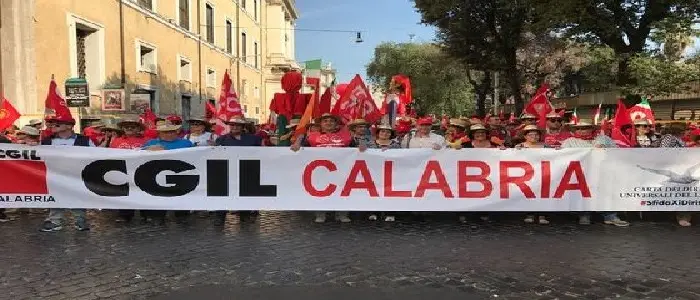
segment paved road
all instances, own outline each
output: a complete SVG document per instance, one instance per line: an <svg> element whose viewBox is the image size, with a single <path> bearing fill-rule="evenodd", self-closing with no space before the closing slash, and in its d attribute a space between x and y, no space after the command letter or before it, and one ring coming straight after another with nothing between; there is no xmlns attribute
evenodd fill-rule
<svg viewBox="0 0 700 300"><path fill-rule="evenodd" d="M234 224L237 218L231 215L224 227L210 225L211 220L192 217L189 225L169 224L164 227L137 224L115 225L105 212L99 215L92 213L92 232L76 232L72 228L56 233L41 233L36 230L41 220L40 216L22 215L18 220L0 225L0 237L4 243L0 249L0 299L207 299L427 299L636 299L700 299L700 228L679 228L670 222L635 222L629 229L600 226L580 227L564 217L555 220L552 226L523 226L514 215L499 222L473 227L455 223L452 217L443 217L427 222L374 223L361 221L350 224L312 224L310 215L302 213L263 213L256 224Z"/></svg>

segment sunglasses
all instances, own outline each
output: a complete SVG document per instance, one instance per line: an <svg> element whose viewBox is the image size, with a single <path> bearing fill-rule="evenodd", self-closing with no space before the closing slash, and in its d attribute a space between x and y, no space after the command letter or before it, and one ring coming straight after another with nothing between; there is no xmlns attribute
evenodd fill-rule
<svg viewBox="0 0 700 300"><path fill-rule="evenodd" d="M560 123L564 121L561 119L548 119L548 121L553 122L558 122Z"/></svg>
<svg viewBox="0 0 700 300"><path fill-rule="evenodd" d="M635 125L635 127L640 128L647 128L650 126L646 125Z"/></svg>

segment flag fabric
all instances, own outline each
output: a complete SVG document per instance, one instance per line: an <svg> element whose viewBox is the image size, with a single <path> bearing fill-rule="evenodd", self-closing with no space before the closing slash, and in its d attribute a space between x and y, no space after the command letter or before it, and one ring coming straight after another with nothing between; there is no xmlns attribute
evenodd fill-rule
<svg viewBox="0 0 700 300"><path fill-rule="evenodd" d="M150 107L145 109L143 113L139 116L141 121L144 125L145 129L144 132L144 136L148 138L155 138L159 136L156 129L156 122L158 118L156 114L152 111Z"/></svg>
<svg viewBox="0 0 700 300"><path fill-rule="evenodd" d="M215 105L208 101L206 101L205 104L205 119L210 120L215 119L217 116L217 110Z"/></svg>
<svg viewBox="0 0 700 300"><path fill-rule="evenodd" d="M57 84L53 78L50 83L49 90L45 102L45 116L50 117L54 117L58 119L68 120L73 119L70 110L67 105L65 100L58 89Z"/></svg>
<svg viewBox="0 0 700 300"><path fill-rule="evenodd" d="M547 92L549 91L549 87L547 84L543 84L537 91L537 93L532 97L530 101L527 105L524 110L526 113L534 115L538 117L538 127L545 128L546 126L546 115L553 111L553 106L550 102L547 97Z"/></svg>
<svg viewBox="0 0 700 300"><path fill-rule="evenodd" d="M499 112L499 120L503 121L504 119L505 121L505 117L504 110L502 107Z"/></svg>
<svg viewBox="0 0 700 300"><path fill-rule="evenodd" d="M21 115L14 107L8 99L2 98L0 105L0 132L8 128L14 124L14 123Z"/></svg>
<svg viewBox="0 0 700 300"><path fill-rule="evenodd" d="M320 59L315 59L317 60L312 60L304 62L305 67L304 68L304 72L305 76L310 77L317 78L321 78L322 60Z"/></svg>
<svg viewBox="0 0 700 300"><path fill-rule="evenodd" d="M227 70L223 77L222 84L219 99L217 104L218 108L218 117L223 120L226 121L233 117L238 116L244 117L244 115L236 93L230 77Z"/></svg>
<svg viewBox="0 0 700 300"><path fill-rule="evenodd" d="M594 117L594 125L599 125L601 112L601 108L602 104L599 104L595 112Z"/></svg>
<svg viewBox="0 0 700 300"><path fill-rule="evenodd" d="M511 111L510 113L509 120L508 118L509 123L515 123L516 121L516 117L514 111Z"/></svg>
<svg viewBox="0 0 700 300"><path fill-rule="evenodd" d="M313 87L313 92L310 98L311 100L307 104L307 108L313 102L312 108L314 109L312 112L312 118L317 118L321 116L319 103L320 99L320 78L312 77L307 77L305 83ZM306 114L306 109L305 112Z"/></svg>
<svg viewBox="0 0 700 300"><path fill-rule="evenodd" d="M654 115L647 98L643 97L640 103L637 104L633 107L628 110L631 119L633 120L642 119L648 119L653 126L655 123L655 119Z"/></svg>
<svg viewBox="0 0 700 300"><path fill-rule="evenodd" d="M634 140L633 138L634 134L633 129L629 131L629 128L622 128L626 126L632 125L632 121L629 113L621 98L619 99L617 109L615 115L613 127L611 133L611 137L619 147L632 147L634 144Z"/></svg>
<svg viewBox="0 0 700 300"><path fill-rule="evenodd" d="M328 113L330 113L331 109L331 105L332 97L333 92L331 91L335 88L332 86L328 88L327 88L323 94L320 98L319 107L319 113L322 115Z"/></svg>
<svg viewBox="0 0 700 300"><path fill-rule="evenodd" d="M373 100L369 90L363 81L359 74L357 74L348 85L344 94L336 103L332 111L332 113L342 118L346 123L356 119L364 119L370 123L374 123L381 118L381 114Z"/></svg>
<svg viewBox="0 0 700 300"><path fill-rule="evenodd" d="M316 117L313 113L318 111L318 106L317 101L313 100L317 97L317 90L315 90L312 95L312 99L307 105L306 109L299 122L296 128L294 135L295 139L302 135L306 133L306 129L307 125L311 123Z"/></svg>
<svg viewBox="0 0 700 300"><path fill-rule="evenodd" d="M574 124L578 124L579 122L579 118L577 112L577 108L574 108L571 118L571 123Z"/></svg>

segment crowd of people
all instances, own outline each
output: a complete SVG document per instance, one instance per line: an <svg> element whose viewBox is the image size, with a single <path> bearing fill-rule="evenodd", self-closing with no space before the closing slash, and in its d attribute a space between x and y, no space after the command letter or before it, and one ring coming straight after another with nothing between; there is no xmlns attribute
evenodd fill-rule
<svg viewBox="0 0 700 300"><path fill-rule="evenodd" d="M44 120L32 120L23 128L10 127L0 137L0 142L40 146L45 145L113 148L152 151L163 151L202 146L252 147L261 146L289 147L293 151L302 151L306 147L354 147L361 151L376 149L383 151L402 148L429 148L439 151L467 151L471 148L485 148L497 150L512 148L521 150L543 148L606 148L617 147L608 130L585 120L569 123L557 112L546 115L546 128L537 127L538 116L525 113L519 119L498 117L451 118L441 121L431 117L414 118L402 116L390 125L386 120L373 124L359 118L346 123L340 117L332 114L324 114L299 131L300 119L292 119L285 128L287 133L279 135L273 134L274 125L257 126L242 117L234 117L224 122L229 128L225 134L218 136L210 130L215 123L204 117L185 120L176 115L157 119L154 128L149 128L138 118L125 118L109 124L95 123L79 134L74 131L76 121L71 117L48 117ZM635 147L696 147L700 138L700 130L681 122L661 126L644 119L636 119L630 129L636 131ZM148 211L120 210L115 213L115 222L131 222L138 214L141 222L159 225L166 222L167 211ZM59 231L64 227L66 209L51 209L39 230L46 232ZM72 209L75 228L80 231L90 230L85 209ZM630 225L613 212L604 212L602 216L605 224L623 227ZM399 217L397 212L368 212L369 220L395 221ZM523 222L545 225L550 223L546 214L525 214ZM228 211L196 212L202 216L213 218L215 223L224 225ZM489 221L490 213L474 213L458 213L458 221L468 223L473 215L480 221ZM259 213L254 211L236 212L242 222L254 221ZM679 212L676 216L679 226L691 226L691 214ZM177 210L174 214L176 222L186 222L193 212ZM348 212L339 211L334 213L337 221L345 223L352 222ZM579 213L579 225L591 225L591 212ZM315 212L315 223L326 223L328 212ZM0 209L0 223L12 220ZM420 217L422 213L404 213L403 216Z"/></svg>

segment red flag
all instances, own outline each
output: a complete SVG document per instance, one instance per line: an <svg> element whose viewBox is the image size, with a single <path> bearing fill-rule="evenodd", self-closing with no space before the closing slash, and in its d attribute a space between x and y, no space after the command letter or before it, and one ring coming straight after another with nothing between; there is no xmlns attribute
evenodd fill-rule
<svg viewBox="0 0 700 300"><path fill-rule="evenodd" d="M505 117L504 110L505 109L501 108L499 114L499 120L503 121L504 119L505 121Z"/></svg>
<svg viewBox="0 0 700 300"><path fill-rule="evenodd" d="M354 119L364 119L371 123L374 123L381 118L381 114L374 101L369 90L359 75L356 75L349 84L344 94L336 103L333 109L332 113L343 118L346 123Z"/></svg>
<svg viewBox="0 0 700 300"><path fill-rule="evenodd" d="M7 99L2 98L0 105L0 131L2 131L9 127L21 116L19 113Z"/></svg>
<svg viewBox="0 0 700 300"><path fill-rule="evenodd" d="M538 117L538 126L542 128L546 128L546 115L553 111L553 107L547 97L547 93L549 90L548 84L543 84L538 90L537 92L530 101L524 110L527 113L534 115Z"/></svg>
<svg viewBox="0 0 700 300"><path fill-rule="evenodd" d="M146 129L144 131L144 136L148 138L155 138L159 135L156 130L156 122L158 118L156 114L152 111L150 107L144 110L143 114L140 115L140 120L144 125Z"/></svg>
<svg viewBox="0 0 700 300"><path fill-rule="evenodd" d="M56 82L52 78L50 85L48 93L45 102L45 115L48 117L53 117L59 120L66 121L74 120L70 111L65 101L62 96L58 90Z"/></svg>
<svg viewBox="0 0 700 300"><path fill-rule="evenodd" d="M215 105L208 101L206 101L205 106L205 117L208 121L217 117L217 111Z"/></svg>
<svg viewBox="0 0 700 300"><path fill-rule="evenodd" d="M218 102L218 118L223 118L224 121L227 121L231 118L235 116L242 116L244 115L236 93L230 77L227 70L223 77L222 84L220 94Z"/></svg>
<svg viewBox="0 0 700 300"><path fill-rule="evenodd" d="M625 105L622 100L623 99L618 99L618 103L616 112L614 120L614 126L618 128L621 128L626 125L632 125L632 121L629 113Z"/></svg>
<svg viewBox="0 0 700 300"><path fill-rule="evenodd" d="M449 116L447 115L443 115L441 121L441 129L446 130L449 125Z"/></svg>
<svg viewBox="0 0 700 300"><path fill-rule="evenodd" d="M332 87L326 89L323 95L321 96L319 106L319 113L322 115L328 113L330 113L331 109L332 91Z"/></svg>

